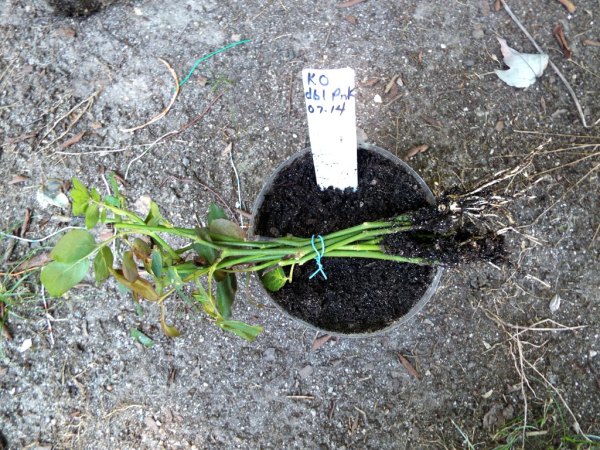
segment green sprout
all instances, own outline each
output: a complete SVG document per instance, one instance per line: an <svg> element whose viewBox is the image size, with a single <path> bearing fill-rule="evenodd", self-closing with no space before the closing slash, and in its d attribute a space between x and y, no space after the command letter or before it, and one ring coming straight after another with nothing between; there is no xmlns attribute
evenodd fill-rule
<svg viewBox="0 0 600 450"><path fill-rule="evenodd" d="M41 270L41 281L51 296L61 296L84 278L92 265L96 281L101 283L112 277L131 292L135 300L144 300L156 303L161 307L161 326L166 335L173 337L180 334L176 328L165 322L165 300L177 293L185 297L182 290L184 286L192 286L191 296L215 322L221 328L249 340L254 340L263 328L230 319L237 287L236 274L258 272L264 286L271 291L277 291L292 280L294 267L315 259L314 239L289 236L280 238L256 238L249 240L238 224L228 219L224 211L214 203L210 206L205 227L185 228L175 227L162 216L156 203L151 202L147 217L141 217L127 208L126 199L120 192L114 176L108 176L112 193L103 197L95 188L89 189L76 179L72 181L73 188L70 193L73 203L73 214L84 216L86 229L72 229L60 239L50 254L52 261ZM434 258L394 254L384 245L385 236L422 229L422 224L415 224L417 214L403 214L389 220L367 222L323 236L317 244L322 257L366 258L424 265L436 265L442 263ZM112 229L112 237L98 242L90 232L99 222ZM164 239L167 235L186 243L181 247L175 247ZM111 247L121 248L119 264ZM431 220L420 218L420 222L425 223Z"/></svg>

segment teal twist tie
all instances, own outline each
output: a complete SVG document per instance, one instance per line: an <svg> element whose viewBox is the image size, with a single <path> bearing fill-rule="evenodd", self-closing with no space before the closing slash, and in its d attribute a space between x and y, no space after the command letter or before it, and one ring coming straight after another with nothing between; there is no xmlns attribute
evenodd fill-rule
<svg viewBox="0 0 600 450"><path fill-rule="evenodd" d="M324 279L327 280L327 277L323 269L323 266L321 262L321 259L324 255L325 250L325 246L323 238L321 235L318 235L321 245L321 252L319 252L315 244L315 237L313 234L311 238L311 243L312 247L316 254L315 261L317 266L317 270L308 278L311 279L319 273L321 273Z"/></svg>

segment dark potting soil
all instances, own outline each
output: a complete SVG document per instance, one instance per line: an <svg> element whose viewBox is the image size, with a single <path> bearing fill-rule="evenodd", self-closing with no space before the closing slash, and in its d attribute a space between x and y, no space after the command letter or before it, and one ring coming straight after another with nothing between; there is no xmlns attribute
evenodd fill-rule
<svg viewBox="0 0 600 450"><path fill-rule="evenodd" d="M321 190L316 184L311 153L300 157L278 174L255 217L254 231L256 235L270 237L323 235L361 223L390 217L428 205L427 196L420 186L406 170L389 159L375 152L358 149L358 173L359 185L357 190L348 189L344 191L331 189ZM405 315L425 293L437 270L431 267L367 259L326 258L322 261L327 277L326 281L320 274L309 280L316 268L314 261L294 268L293 281L270 296L292 315L327 331L347 333L362 333L375 331L383 328Z"/></svg>

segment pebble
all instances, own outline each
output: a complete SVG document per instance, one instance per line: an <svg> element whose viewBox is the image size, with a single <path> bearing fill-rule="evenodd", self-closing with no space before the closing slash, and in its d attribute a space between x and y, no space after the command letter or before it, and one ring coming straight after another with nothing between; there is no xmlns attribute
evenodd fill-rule
<svg viewBox="0 0 600 450"><path fill-rule="evenodd" d="M313 368L311 365L307 365L299 371L299 374L302 379L303 379L307 378L311 376L313 372Z"/></svg>
<svg viewBox="0 0 600 450"><path fill-rule="evenodd" d="M266 349L263 353L263 360L266 362L274 362L276 357L276 352L275 348L271 347Z"/></svg>

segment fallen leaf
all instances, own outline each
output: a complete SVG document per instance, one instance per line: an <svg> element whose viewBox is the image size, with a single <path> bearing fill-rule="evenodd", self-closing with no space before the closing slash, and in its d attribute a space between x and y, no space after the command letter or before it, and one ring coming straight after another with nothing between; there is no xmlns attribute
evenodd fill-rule
<svg viewBox="0 0 600 450"><path fill-rule="evenodd" d="M494 9L497 13L502 8L501 1L499 0L495 0L494 7Z"/></svg>
<svg viewBox="0 0 600 450"><path fill-rule="evenodd" d="M558 0L567 10L570 13L574 13L576 9L576 7L574 3L569 0Z"/></svg>
<svg viewBox="0 0 600 450"><path fill-rule="evenodd" d="M564 57L567 59L571 59L572 55L572 51L569 46L566 37L565 37L563 28L561 24L557 24L554 29L553 32L554 35L562 49Z"/></svg>
<svg viewBox="0 0 600 450"><path fill-rule="evenodd" d="M481 0L479 1L480 5L480 8L482 16L486 17L490 15L491 12L489 2L488 4L488 0Z"/></svg>
<svg viewBox="0 0 600 450"><path fill-rule="evenodd" d="M402 355L399 353L397 353L398 358L403 367L407 370L408 374L415 378L415 379L420 380L420 377L418 373L411 363Z"/></svg>
<svg viewBox="0 0 600 450"><path fill-rule="evenodd" d="M27 340L26 338L18 349L19 353L23 353L28 350L32 347L32 340L28 338Z"/></svg>
<svg viewBox="0 0 600 450"><path fill-rule="evenodd" d="M21 183L29 180L29 178L27 176L23 175L15 174L17 175L13 175L13 177L9 183L11 185Z"/></svg>
<svg viewBox="0 0 600 450"><path fill-rule="evenodd" d="M583 41L583 45L590 46L600 47L600 41L597 40L587 39Z"/></svg>
<svg viewBox="0 0 600 450"><path fill-rule="evenodd" d="M59 27L56 32L57 36L61 37L70 38L75 38L76 36L76 32L73 28L67 27Z"/></svg>
<svg viewBox="0 0 600 450"><path fill-rule="evenodd" d="M422 153L428 150L429 146L426 144L421 144L423 145L416 146L412 148L406 153L405 158L405 159L409 159L413 158L416 154Z"/></svg>
<svg viewBox="0 0 600 450"><path fill-rule="evenodd" d="M22 239L25 235L28 230L30 224L31 214L31 210L27 208L25 211L23 222L21 226L19 228L19 234Z"/></svg>
<svg viewBox="0 0 600 450"><path fill-rule="evenodd" d="M313 351L318 349L320 348L333 337L330 335L325 334L319 337L315 338L312 344L311 350Z"/></svg>
<svg viewBox="0 0 600 450"><path fill-rule="evenodd" d="M230 141L223 150L222 152L222 156L225 157L229 157L230 154L232 150L233 145L234 144Z"/></svg>
<svg viewBox="0 0 600 450"><path fill-rule="evenodd" d="M363 87L371 87L378 83L380 80L379 78L373 77L368 79L367 79L360 83L360 86Z"/></svg>
<svg viewBox="0 0 600 450"><path fill-rule="evenodd" d="M1 326L1 333L2 337L8 341L12 340L13 338L12 334L6 324L0 324ZM1 376L1 372L0 374Z"/></svg>
<svg viewBox="0 0 600 450"><path fill-rule="evenodd" d="M561 302L561 298L557 293L551 300L549 304L550 311L553 313L559 310Z"/></svg>
<svg viewBox="0 0 600 450"><path fill-rule="evenodd" d="M68 197L62 192L63 184L62 180L50 180L44 185L40 186L36 194L36 199L42 208L46 208L50 205L65 209L68 208L70 203Z"/></svg>
<svg viewBox="0 0 600 450"><path fill-rule="evenodd" d="M352 15L348 15L344 16L344 18L353 25L357 25L358 21L356 17Z"/></svg>
<svg viewBox="0 0 600 450"><path fill-rule="evenodd" d="M198 75L196 79L196 83L200 86L203 87L207 85L209 81L210 80L206 77L202 75Z"/></svg>
<svg viewBox="0 0 600 450"><path fill-rule="evenodd" d="M86 132L87 131L83 131L75 135L61 144L61 149L64 149L69 147L79 142L83 137Z"/></svg>
<svg viewBox="0 0 600 450"><path fill-rule="evenodd" d="M433 127L441 129L443 126L442 122L434 118L427 115L420 115L421 119L429 125Z"/></svg>
<svg viewBox="0 0 600 450"><path fill-rule="evenodd" d="M353 6L360 3L364 2L366 0L348 0L348 1L341 3L337 4L336 7L341 8L345 8Z"/></svg>
<svg viewBox="0 0 600 450"><path fill-rule="evenodd" d="M49 263L52 259L49 252L43 252L45 253L40 253L25 261L20 264L15 270L19 272L34 268L41 267Z"/></svg>
<svg viewBox="0 0 600 450"><path fill-rule="evenodd" d="M509 68L508 70L495 70L495 72L501 80L510 86L521 88L526 88L532 85L543 73L548 64L549 58L547 54L529 54L521 53L509 47L504 39L498 38L505 63Z"/></svg>

